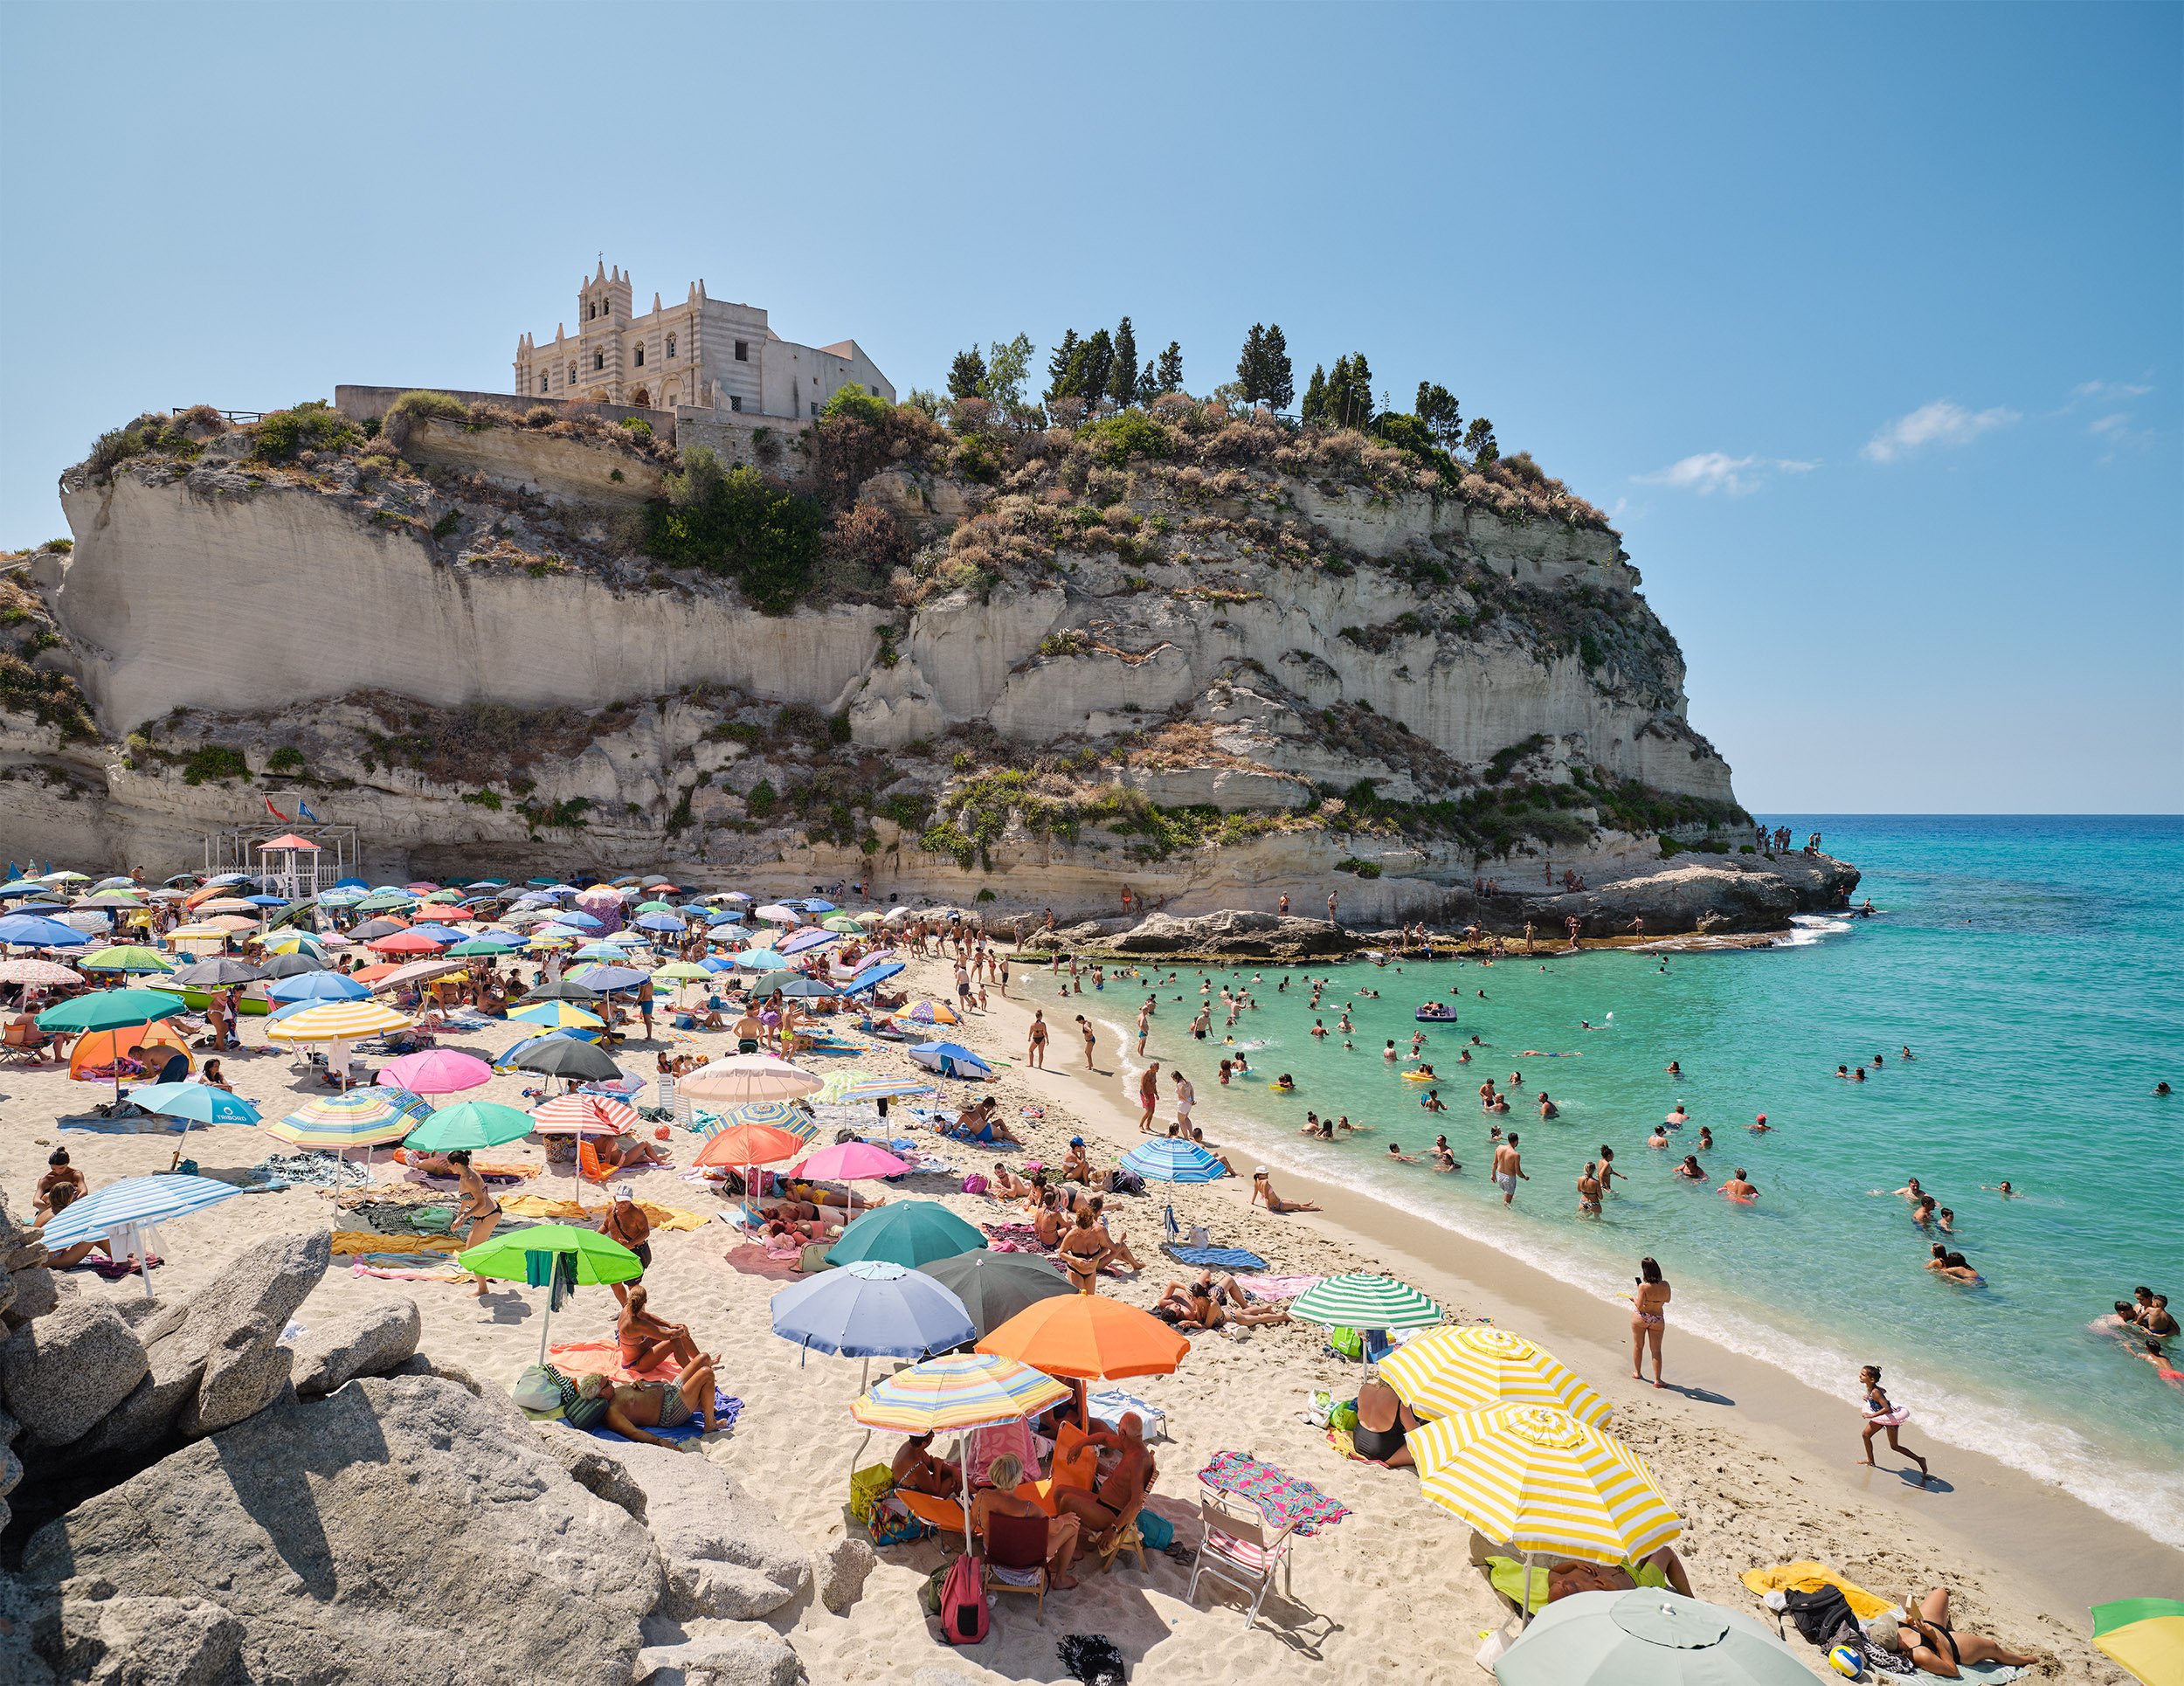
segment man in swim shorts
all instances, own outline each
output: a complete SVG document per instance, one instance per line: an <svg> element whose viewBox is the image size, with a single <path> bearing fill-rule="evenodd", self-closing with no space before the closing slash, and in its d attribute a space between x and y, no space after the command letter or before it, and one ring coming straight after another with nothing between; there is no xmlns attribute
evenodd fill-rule
<svg viewBox="0 0 2184 1686"><path fill-rule="evenodd" d="M1512 1206L1517 1181L1529 1179L1528 1174L1523 1171L1517 1145L1519 1137L1512 1132L1502 1144L1495 1149L1492 1164L1492 1172L1495 1181L1503 1192L1505 1207Z"/></svg>

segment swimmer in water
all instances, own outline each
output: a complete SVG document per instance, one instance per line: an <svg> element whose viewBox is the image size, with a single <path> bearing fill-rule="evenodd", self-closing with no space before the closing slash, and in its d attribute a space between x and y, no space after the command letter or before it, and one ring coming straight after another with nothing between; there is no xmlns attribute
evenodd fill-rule
<svg viewBox="0 0 2184 1686"><path fill-rule="evenodd" d="M1849 1074L1847 1065L1839 1064L1835 1070L1835 1075L1839 1078L1847 1079Z"/></svg>
<svg viewBox="0 0 2184 1686"><path fill-rule="evenodd" d="M1581 1217L1601 1217L1601 1186L1598 1176L1597 1161L1588 1161L1575 1185L1580 1198L1579 1213Z"/></svg>
<svg viewBox="0 0 2184 1686"><path fill-rule="evenodd" d="M1852 1073L1852 1081L1856 1082L1863 1082L1866 1081L1866 1068L1862 1066L1854 1069Z"/></svg>
<svg viewBox="0 0 2184 1686"><path fill-rule="evenodd" d="M2165 1080L2157 1082L2153 1093L2156 1097L2168 1097L2173 1092L2170 1083Z"/></svg>
<svg viewBox="0 0 2184 1686"><path fill-rule="evenodd" d="M1915 1057L1906 1045L1899 1050L1899 1061L1911 1061Z"/></svg>
<svg viewBox="0 0 2184 1686"><path fill-rule="evenodd" d="M1687 1154L1682 1164L1676 1168L1675 1173L1678 1178L1696 1182L1706 1181L1708 1174L1697 1161L1695 1155Z"/></svg>
<svg viewBox="0 0 2184 1686"><path fill-rule="evenodd" d="M1547 1093L1543 1091L1538 1097L1538 1113L1542 1121L1553 1119L1559 1116L1559 1109L1550 1098Z"/></svg>
<svg viewBox="0 0 2184 1686"><path fill-rule="evenodd" d="M1438 1095L1437 1091L1429 1089L1420 1103L1421 1109L1434 1112L1446 1112L1448 1109L1445 1102L1441 1102Z"/></svg>
<svg viewBox="0 0 2184 1686"><path fill-rule="evenodd" d="M2173 1385L2184 1383L2184 1371L2179 1371L2170 1365L2158 1340L2148 1339L2146 1344L2145 1351L2132 1355L2153 1366L2158 1376Z"/></svg>
<svg viewBox="0 0 2184 1686"><path fill-rule="evenodd" d="M1688 1123L1690 1116L1683 1102L1680 1099L1664 1122L1669 1128L1678 1128Z"/></svg>
<svg viewBox="0 0 2184 1686"><path fill-rule="evenodd" d="M1759 1197L1759 1191L1747 1180L1745 1169L1738 1166L1733 1178L1722 1185L1720 1192L1731 1199L1744 1202L1753 1200Z"/></svg>
<svg viewBox="0 0 2184 1686"><path fill-rule="evenodd" d="M1397 1062L1400 1058L1393 1039L1388 1039L1383 1052L1383 1059L1390 1062Z"/></svg>
<svg viewBox="0 0 2184 1686"><path fill-rule="evenodd" d="M1403 1154L1400 1150L1399 1144L1392 1143L1388 1146L1387 1156L1390 1159L1405 1163L1416 1163L1415 1156Z"/></svg>
<svg viewBox="0 0 2184 1686"><path fill-rule="evenodd" d="M1982 1192L1995 1192L2005 1199L2015 1198L2015 1192L2011 1182L2006 1179L1998 1185L1982 1185Z"/></svg>
<svg viewBox="0 0 2184 1686"><path fill-rule="evenodd" d="M1271 1086L1276 1092L1288 1093L1294 1092L1296 1086L1293 1079L1289 1074L1282 1073Z"/></svg>
<svg viewBox="0 0 2184 1686"><path fill-rule="evenodd" d="M1926 1197L1918 1177L1912 1176L1908 1178L1906 1185L1890 1192L1907 1199L1916 1205Z"/></svg>
<svg viewBox="0 0 2184 1686"><path fill-rule="evenodd" d="M1619 1176L1628 1179L1627 1174L1619 1171L1613 1167L1614 1153L1611 1146L1604 1144L1600 1150L1600 1177L1604 1195L1612 1193L1612 1180Z"/></svg>
<svg viewBox="0 0 2184 1686"><path fill-rule="evenodd" d="M1666 1149L1669 1145L1669 1139L1664 1126L1655 1126L1654 1131L1648 1140L1648 1148L1658 1150Z"/></svg>
<svg viewBox="0 0 2184 1686"><path fill-rule="evenodd" d="M1926 1196L1915 1205L1912 1213L1913 1221L1923 1229L1929 1227L1938 1206L1932 1196Z"/></svg>
<svg viewBox="0 0 2184 1686"><path fill-rule="evenodd" d="M1310 1034L1316 1038L1325 1038L1329 1033L1322 1020L1316 1019Z"/></svg>
<svg viewBox="0 0 2184 1686"><path fill-rule="evenodd" d="M1762 1113L1758 1115L1753 1124L1747 1127L1750 1132L1755 1134L1766 1133L1773 1128L1768 1123L1766 1114Z"/></svg>
<svg viewBox="0 0 2184 1686"><path fill-rule="evenodd" d="M1939 1210L1937 1216L1939 1228L1946 1233L1953 1233L1954 1213L1950 1208L1943 1207Z"/></svg>
<svg viewBox="0 0 2184 1686"><path fill-rule="evenodd" d="M1664 1068L1667 1074L1676 1077L1682 1077L1682 1071L1679 1061L1672 1060L1669 1065Z"/></svg>

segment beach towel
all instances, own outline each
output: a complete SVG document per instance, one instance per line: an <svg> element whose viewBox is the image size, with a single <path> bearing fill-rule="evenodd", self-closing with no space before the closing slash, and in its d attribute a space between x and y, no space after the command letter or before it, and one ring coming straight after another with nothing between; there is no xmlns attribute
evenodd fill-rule
<svg viewBox="0 0 2184 1686"><path fill-rule="evenodd" d="M1164 1243L1164 1250L1179 1261L1193 1267L1261 1272L1267 1269L1268 1261L1243 1247L1179 1246Z"/></svg>
<svg viewBox="0 0 2184 1686"><path fill-rule="evenodd" d="M716 1432L726 1433L733 1430L743 1407L743 1401L715 1388L715 1408L719 1427ZM701 1416L695 1414L683 1423L672 1427L655 1427L647 1431L660 1438L679 1444L702 1437L705 1432ZM628 1444L627 1438L602 1424L577 1431L603 1440Z"/></svg>
<svg viewBox="0 0 2184 1686"><path fill-rule="evenodd" d="M1759 1597L1773 1590L1814 1592L1827 1585L1842 1593L1853 1613L1862 1623L1885 1611L1897 1607L1893 1603L1848 1581L1827 1565L1813 1560L1798 1561L1747 1571L1740 1578L1746 1588Z"/></svg>
<svg viewBox="0 0 2184 1686"><path fill-rule="evenodd" d="M1229 1493L1250 1500L1275 1528L1293 1527L1299 1536L1309 1536L1351 1514L1348 1508L1310 1483L1247 1455L1222 1451L1198 1473L1200 1482L1216 1492Z"/></svg>
<svg viewBox="0 0 2184 1686"><path fill-rule="evenodd" d="M446 1268L431 1268L383 1265L368 1259L360 1259L351 1265L352 1275L391 1280L459 1282L467 1280L467 1273Z"/></svg>
<svg viewBox="0 0 2184 1686"><path fill-rule="evenodd" d="M374 1231L335 1231L330 1244L332 1254L337 1256L375 1254L390 1251L387 1234ZM420 1234L410 1239L406 1251L452 1254L465 1250L464 1240L450 1235Z"/></svg>
<svg viewBox="0 0 2184 1686"><path fill-rule="evenodd" d="M1110 1427L1116 1427L1123 1415L1135 1413L1141 1420L1146 1441L1165 1437L1165 1413L1149 1402L1118 1387L1110 1386L1088 1395L1087 1405L1091 1418Z"/></svg>
<svg viewBox="0 0 2184 1686"><path fill-rule="evenodd" d="M641 1372L622 1365L617 1343L611 1341L556 1343L549 1348L549 1356L555 1368L573 1378L594 1372L624 1382L673 1380L679 1377L682 1367L680 1359L665 1356L651 1367Z"/></svg>
<svg viewBox="0 0 2184 1686"><path fill-rule="evenodd" d="M109 1117L88 1115L63 1117L56 1121L59 1128L114 1134L184 1133L190 1126L189 1121L132 1109L120 1116Z"/></svg>
<svg viewBox="0 0 2184 1686"><path fill-rule="evenodd" d="M1271 1303L1294 1300L1324 1279L1316 1275L1252 1275L1235 1277L1237 1287L1251 1300Z"/></svg>
<svg viewBox="0 0 2184 1686"><path fill-rule="evenodd" d="M1549 1602L1549 1572L1545 1564L1536 1564L1532 1570L1530 1599L1527 1605L1524 1564L1519 1560L1503 1556L1489 1556L1483 1564L1494 1591L1515 1607L1527 1607L1535 1613ZM1650 1562L1624 1565L1640 1588L1668 1589L1669 1583L1663 1570Z"/></svg>
<svg viewBox="0 0 2184 1686"><path fill-rule="evenodd" d="M545 1219L558 1222L574 1221L583 1223L596 1220L601 1209L597 1206L586 1207L577 1202L555 1199L538 1194L523 1194L501 1202L503 1211L514 1216ZM708 1219L703 1214L639 1199L635 1204L642 1210L654 1229L671 1232L702 1228Z"/></svg>
<svg viewBox="0 0 2184 1686"><path fill-rule="evenodd" d="M1033 1226L1024 1223L1005 1222L1006 1223L980 1225L981 1229L994 1241L1009 1243L1016 1250L1049 1251L1040 1240Z"/></svg>

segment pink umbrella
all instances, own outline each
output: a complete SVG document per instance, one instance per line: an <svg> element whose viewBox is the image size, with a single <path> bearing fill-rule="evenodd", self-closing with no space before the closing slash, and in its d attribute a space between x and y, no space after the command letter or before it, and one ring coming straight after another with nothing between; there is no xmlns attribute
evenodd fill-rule
<svg viewBox="0 0 2184 1686"><path fill-rule="evenodd" d="M394 1085L420 1095L439 1095L467 1090L490 1081L493 1075L491 1066L475 1057L453 1049L430 1048L402 1057L380 1068L376 1081L383 1085Z"/></svg>
<svg viewBox="0 0 2184 1686"><path fill-rule="evenodd" d="M641 1123L635 1109L625 1102L604 1095L577 1093L558 1097L535 1109L531 1114L538 1133L585 1136L614 1135L635 1130Z"/></svg>
<svg viewBox="0 0 2184 1686"><path fill-rule="evenodd" d="M854 1141L825 1147L812 1153L791 1168L791 1173L816 1180L836 1181L885 1178L906 1174L911 1166L888 1151L866 1143Z"/></svg>

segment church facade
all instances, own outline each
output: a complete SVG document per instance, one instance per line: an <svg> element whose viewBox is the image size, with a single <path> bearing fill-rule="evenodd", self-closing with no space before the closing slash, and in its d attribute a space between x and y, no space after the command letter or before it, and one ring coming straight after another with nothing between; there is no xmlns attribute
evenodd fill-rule
<svg viewBox="0 0 2184 1686"><path fill-rule="evenodd" d="M603 264L580 286L576 333L560 324L551 342L521 336L515 363L515 391L533 397L673 409L682 406L809 421L841 387L853 384L894 403L896 390L853 339L817 349L781 339L770 328L764 309L709 300L702 280L690 287L685 301L666 307L656 292L648 314L637 315L629 276Z"/></svg>

